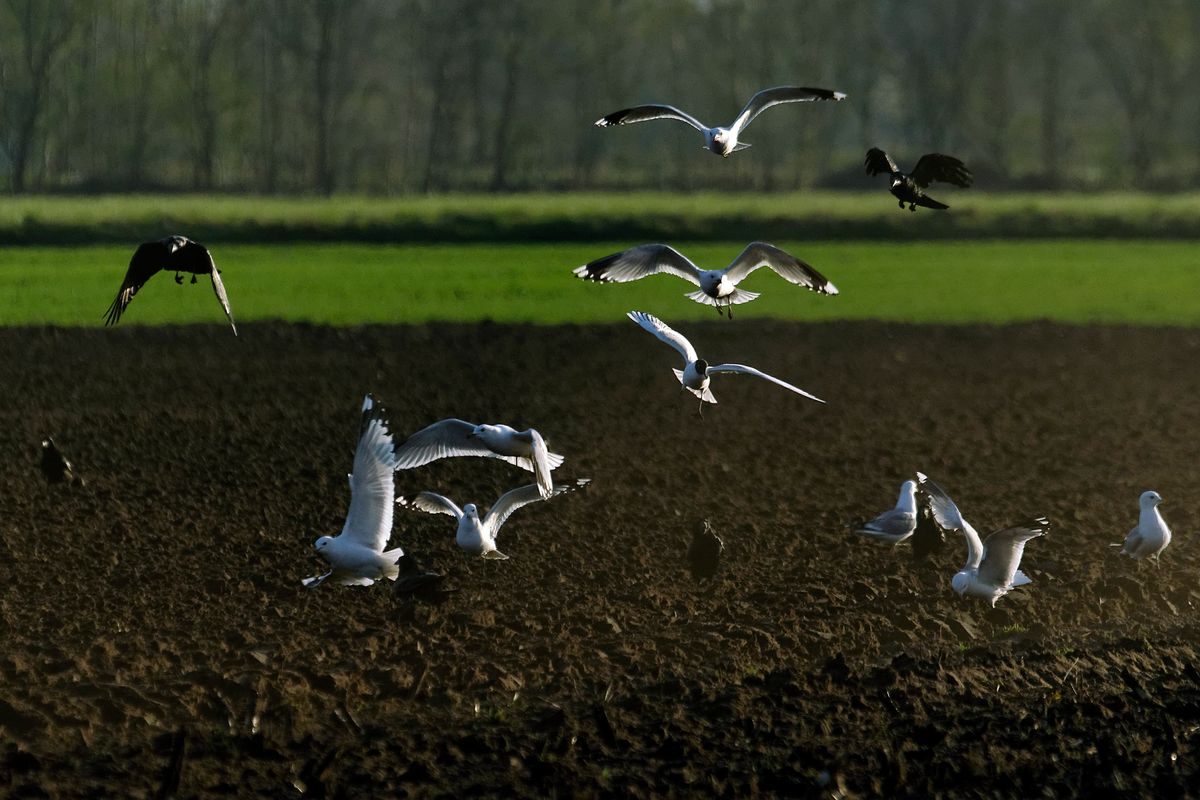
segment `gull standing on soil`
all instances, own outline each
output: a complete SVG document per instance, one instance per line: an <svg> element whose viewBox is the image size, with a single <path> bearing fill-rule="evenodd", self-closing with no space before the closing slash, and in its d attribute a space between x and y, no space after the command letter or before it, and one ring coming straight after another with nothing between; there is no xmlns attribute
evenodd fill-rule
<svg viewBox="0 0 1200 800"><path fill-rule="evenodd" d="M1136 561L1150 556L1157 567L1161 553L1171 542L1171 532L1157 507L1163 499L1156 491L1146 491L1140 496L1139 503L1140 510L1138 523L1127 535L1123 544L1111 545L1123 547L1120 553Z"/></svg>
<svg viewBox="0 0 1200 800"><path fill-rule="evenodd" d="M563 463L565 457L550 452L541 434L533 428L518 431L507 425L475 424L452 418L432 424L412 435L396 449L397 469L413 469L443 458L465 456L499 458L535 474L536 483L543 499L550 497L552 492L551 472Z"/></svg>
<svg viewBox="0 0 1200 800"><path fill-rule="evenodd" d="M773 106L785 103L827 100L840 101L847 97L844 93L818 88L785 86L762 90L754 95L734 121L727 127L708 127L690 115L673 106L660 104L641 105L614 112L596 121L598 127L622 125L659 119L673 119L689 124L703 134L705 141L704 149L727 158L731 153L749 148L750 144L738 141L742 131L763 111Z"/></svg>
<svg viewBox="0 0 1200 800"><path fill-rule="evenodd" d="M912 536L916 528L917 522L916 481L906 480L902 485L897 503L895 507L880 514L874 519L859 526L856 532L896 545Z"/></svg>
<svg viewBox="0 0 1200 800"><path fill-rule="evenodd" d="M342 533L335 537L322 536L315 541L315 549L331 565L331 569L322 575L301 580L304 587L315 588L330 578L343 585L371 585L378 579L385 577L395 580L400 572L397 563L404 551L399 547L385 552L384 548L392 532L394 501L394 473L396 466L395 446L383 405L369 393L363 401L359 440L356 449L352 474L348 475L351 493L351 501Z"/></svg>
<svg viewBox="0 0 1200 800"><path fill-rule="evenodd" d="M750 302L761 295L740 289L736 285L760 267L768 267L786 280L821 294L837 295L838 289L814 268L775 246L760 242L753 242L727 268L713 270L702 270L675 249L665 244L644 244L591 262L572 271L580 279L604 283L624 283L661 273L672 274L701 288L684 296L698 303L714 306L720 315L727 313L732 320L732 305Z"/></svg>
<svg viewBox="0 0 1200 800"><path fill-rule="evenodd" d="M939 525L948 530L956 530L964 536L967 546L967 558L963 568L952 579L952 589L961 596L970 595L988 599L993 607L997 600L1012 589L1033 582L1018 567L1026 544L1029 540L1044 535L1050 523L1045 517L1036 517L1022 524L993 532L981 541L979 534L962 516L957 506L940 487L918 471L917 476L921 491L927 496L932 514Z"/></svg>
<svg viewBox="0 0 1200 800"><path fill-rule="evenodd" d="M211 254L204 246L181 235L172 235L158 241L144 243L138 247L131 260L119 291L106 313L106 325L113 325L117 323L135 295L152 276L163 270L174 272L176 284L183 284L182 272L192 273L191 283L196 284L198 275L210 275L214 292L222 307L236 337L237 333L232 315L227 294Z"/></svg>
<svg viewBox="0 0 1200 800"><path fill-rule="evenodd" d="M705 402L716 404L717 402L710 389L711 375L723 373L753 375L764 379L800 395L821 403L826 402L801 389L751 367L739 364L723 364L710 366L707 361L700 359L690 342L683 336L652 315L637 311L631 311L626 315L641 327L677 350L685 360L684 370L672 369L683 388L691 392L701 400L701 411Z"/></svg>
<svg viewBox="0 0 1200 800"><path fill-rule="evenodd" d="M866 155L866 172L871 175L889 173L891 178L890 192L899 200L900 209L908 202L910 211L915 212L917 206L935 209L948 209L948 206L926 195L924 190L934 181L946 182L965 188L972 186L973 176L960 159L937 153L926 154L920 158L910 174L904 174L886 152L878 148L871 148Z"/></svg>
<svg viewBox="0 0 1200 800"><path fill-rule="evenodd" d="M399 505L414 508L425 512L453 516L457 520L456 543L463 550L473 555L479 555L486 559L503 560L509 558L496 549L495 539L501 527L514 511L524 506L584 487L591 479L581 478L572 485L555 484L549 496L544 496L537 485L529 485L509 491L500 497L486 515L480 518L476 504L467 504L461 509L452 501L440 494L426 491L420 493L410 500L402 497L395 502Z"/></svg>

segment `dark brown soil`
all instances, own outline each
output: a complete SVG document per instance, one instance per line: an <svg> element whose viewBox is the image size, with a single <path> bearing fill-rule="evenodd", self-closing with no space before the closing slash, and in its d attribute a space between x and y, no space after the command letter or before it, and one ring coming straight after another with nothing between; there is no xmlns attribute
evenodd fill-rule
<svg viewBox="0 0 1200 800"><path fill-rule="evenodd" d="M16 797L150 797L161 791L179 728L185 733L177 796L609 795L970 796L1188 795L1200 784L1200 545L1196 540L1200 443L1200 331L1055 326L919 327L879 324L805 325L744 321L683 326L710 359L747 361L827 398L823 407L748 377L715 381L719 404L703 414L673 384L674 354L633 326L545 328L495 325L344 329L245 324L238 340L226 329L0 330L0 793ZM451 519L398 513L395 539L461 591L441 606L401 604L386 585L303 589L298 580L324 569L311 542L341 528L361 395L378 392L402 434L445 416L537 426L568 459L556 477L592 477L589 489L517 512L500 536L507 562L471 559L455 548ZM1044 513L1055 526L1027 548L1024 566L1035 582L990 607L949 590L964 553L960 540L925 562L848 532L846 524L889 507L901 482L919 468L944 486L981 531ZM432 489L486 505L528 475L489 459L455 459L398 475L398 492ZM1139 492L1156 488L1176 537L1158 567L1121 560L1111 547L1135 524ZM727 561L713 584L693 583L683 558L692 529L705 516L725 540ZM37 468L37 443L50 432L88 482L86 487L47 486Z"/></svg>

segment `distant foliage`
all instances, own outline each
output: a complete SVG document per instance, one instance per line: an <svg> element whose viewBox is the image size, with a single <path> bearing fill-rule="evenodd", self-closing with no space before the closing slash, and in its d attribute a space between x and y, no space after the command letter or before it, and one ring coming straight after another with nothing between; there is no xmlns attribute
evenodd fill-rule
<svg viewBox="0 0 1200 800"><path fill-rule="evenodd" d="M1193 0L1016 0L988 3L969 0L406 0L3 0L0 11L0 187L17 192L187 190L308 194L587 189L744 189L762 191L871 186L860 165L868 146L882 146L904 163L930 151L950 152L969 163L981 188L1187 188L1195 185L1200 166L1195 130L1200 129L1200 3ZM727 122L756 89L782 84L824 86L849 93L847 103L784 107L757 119L744 138L756 147L726 161L703 154L688 127L667 121L604 131L591 124L605 113L645 101L676 103L710 124Z"/></svg>

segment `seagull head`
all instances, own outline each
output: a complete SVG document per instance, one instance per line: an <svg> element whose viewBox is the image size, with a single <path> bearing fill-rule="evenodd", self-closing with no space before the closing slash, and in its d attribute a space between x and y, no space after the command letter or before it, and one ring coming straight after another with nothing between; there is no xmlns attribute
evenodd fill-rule
<svg viewBox="0 0 1200 800"><path fill-rule="evenodd" d="M965 593L969 583L969 576L967 572L961 571L953 576L951 584L952 588L958 595L963 596Z"/></svg>
<svg viewBox="0 0 1200 800"><path fill-rule="evenodd" d="M463 510L464 514L468 516L474 517L478 517L477 505L470 503L464 505Z"/></svg>
<svg viewBox="0 0 1200 800"><path fill-rule="evenodd" d="M320 536L315 542L314 546L317 551L321 552L333 542L333 537L327 536Z"/></svg>
<svg viewBox="0 0 1200 800"><path fill-rule="evenodd" d="M1161 496L1155 491L1146 491L1140 496L1139 505L1141 509L1150 509L1155 507L1162 502Z"/></svg>

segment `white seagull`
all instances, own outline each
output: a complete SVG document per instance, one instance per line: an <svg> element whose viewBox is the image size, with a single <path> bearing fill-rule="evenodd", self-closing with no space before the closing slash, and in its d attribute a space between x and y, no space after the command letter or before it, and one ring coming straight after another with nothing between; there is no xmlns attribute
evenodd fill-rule
<svg viewBox="0 0 1200 800"><path fill-rule="evenodd" d="M458 419L451 418L430 425L412 435L396 449L397 469L412 469L443 458L467 456L500 458L535 474L536 482L543 499L548 498L552 490L551 472L563 463L565 457L550 452L541 434L533 428L518 431L507 425L475 424Z"/></svg>
<svg viewBox="0 0 1200 800"><path fill-rule="evenodd" d="M732 263L724 269L702 270L675 249L665 244L645 244L598 259L573 270L573 274L582 279L604 283L624 283L661 273L673 275L698 286L700 290L684 295L695 302L714 306L720 315L726 313L732 318L732 305L750 302L761 295L738 288L739 283L757 269L767 266L786 280L821 294L837 295L838 288L811 266L779 248L766 243L755 242L748 245Z"/></svg>
<svg viewBox="0 0 1200 800"><path fill-rule="evenodd" d="M475 504L467 504L460 509L454 502L440 494L427 491L420 493L410 500L402 497L395 502L399 505L413 508L429 513L445 514L454 517L457 521L456 543L463 550L473 555L479 555L486 559L503 560L509 558L496 549L495 539L502 525L516 510L524 506L586 486L591 480L584 478L576 481L573 485L555 484L549 496L543 496L537 485L529 485L512 490L501 496L482 519Z"/></svg>
<svg viewBox="0 0 1200 800"><path fill-rule="evenodd" d="M1045 517L1036 517L1019 525L995 531L982 540L977 532L962 516L956 505L944 491L919 471L917 475L921 490L926 496L935 519L945 530L956 530L964 536L967 546L967 557L965 565L952 579L952 589L961 596L970 595L988 599L993 607L997 600L1012 589L1033 582L1018 567L1026 544L1029 540L1044 535L1050 523Z"/></svg>
<svg viewBox="0 0 1200 800"><path fill-rule="evenodd" d="M710 366L707 361L700 359L690 342L683 336L652 315L638 311L631 311L626 315L641 327L677 350L685 360L684 370L672 369L682 387L701 399L701 410L704 402L716 404L717 402L710 389L711 376L718 373L745 374L757 376L800 395L821 403L826 402L799 388L749 366L733 363Z"/></svg>
<svg viewBox="0 0 1200 800"><path fill-rule="evenodd" d="M314 588L330 578L343 585L370 585L383 576L395 580L400 572L397 563L404 551L400 548L383 551L393 528L395 447L383 406L369 393L363 401L359 440L356 449L352 474L348 475L351 493L351 501L342 533L335 537L322 536L315 541L315 549L331 565L331 569L322 575L301 580L305 587Z"/></svg>
<svg viewBox="0 0 1200 800"><path fill-rule="evenodd" d="M912 536L917 526L916 481L907 480L902 484L896 506L880 514L874 519L859 526L856 532L896 545Z"/></svg>
<svg viewBox="0 0 1200 800"><path fill-rule="evenodd" d="M605 127L635 123L658 119L673 119L687 123L702 133L705 139L705 149L727 158L731 153L748 148L750 144L738 141L741 133L755 117L768 108L783 103L829 100L840 101L847 97L844 93L818 88L785 86L762 90L754 95L734 121L727 127L708 127L690 115L673 106L660 104L641 105L611 113L596 121L596 126Z"/></svg>
<svg viewBox="0 0 1200 800"><path fill-rule="evenodd" d="M1125 555L1135 560L1151 557L1157 567L1161 553L1171 542L1171 532L1157 507L1163 498L1155 491L1146 491L1140 496L1139 503L1140 510L1138 523L1128 534L1124 541L1122 548L1120 554Z"/></svg>

